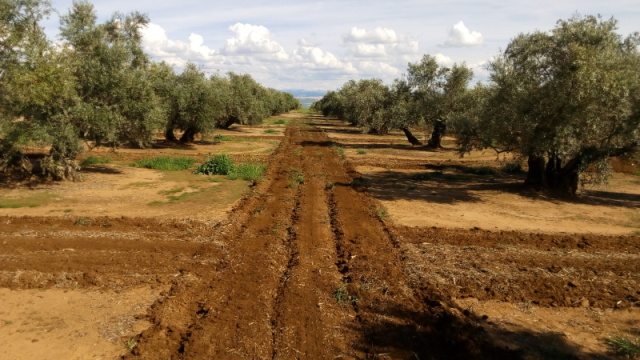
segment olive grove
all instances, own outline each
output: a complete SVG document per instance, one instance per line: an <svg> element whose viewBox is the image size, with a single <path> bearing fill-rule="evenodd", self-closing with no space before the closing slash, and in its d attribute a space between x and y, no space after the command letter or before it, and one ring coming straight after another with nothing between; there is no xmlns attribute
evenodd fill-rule
<svg viewBox="0 0 640 360"><path fill-rule="evenodd" d="M60 42L54 43L47 38L40 23L54 11L47 0L0 0L0 171L26 175L39 174L58 179L81 179L75 158L88 147L100 145L150 147L158 131L163 131L168 140L177 141L175 130L182 131L179 141L192 142L198 133L206 133L217 127L228 127L234 123L258 124L266 117L296 109L301 105L292 95L263 87L248 75L229 74L225 77L218 74L209 77L194 64L188 64L179 75L167 64L153 62L143 50L141 29L149 23L147 16L137 12L126 14L116 13L105 23L98 23L94 6L86 1L74 1L70 10L60 18ZM48 154L38 161L29 161L24 150L28 145L49 148Z"/></svg>

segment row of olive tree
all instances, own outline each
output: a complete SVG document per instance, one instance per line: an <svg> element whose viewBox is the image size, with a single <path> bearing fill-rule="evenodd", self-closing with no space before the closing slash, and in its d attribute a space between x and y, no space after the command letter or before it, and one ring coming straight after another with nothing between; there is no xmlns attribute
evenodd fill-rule
<svg viewBox="0 0 640 360"><path fill-rule="evenodd" d="M409 64L407 76L387 88L378 80L350 81L338 91L329 93L313 106L318 110L372 130L395 128L404 130L413 145L421 144L408 130L409 126L423 126L432 132L427 146L438 147L441 136L447 131L457 137L461 154L474 149L492 148L498 152L513 152L528 162L526 184L539 188L551 188L575 195L580 181L587 173L596 175L592 180L602 180L608 173L610 158L618 156L638 156L640 137L640 35L636 33L623 39L618 33L615 19L606 20L591 16L576 16L568 20L561 20L552 31L521 34L512 40L506 49L489 63L490 79L488 85L468 86L473 74L465 65L455 65L450 68L439 66L433 57L425 56L419 63Z"/></svg>
<svg viewBox="0 0 640 360"><path fill-rule="evenodd" d="M57 179L76 179L78 166L74 160L86 146L82 143L149 147L158 130L163 130L168 140L177 140L173 130L182 130L181 141L191 142L196 134L209 131L216 127L228 127L234 123L255 124L271 115L285 112L300 107L299 102L290 94L262 87L248 75L208 76L192 64L188 64L181 74L176 74L168 64L152 62L142 49L140 29L148 24L148 18L140 13L116 14L103 24L99 24L93 5L85 1L75 1L67 14L61 16L60 42L55 44L46 38L40 22L53 11L47 0L0 0L0 108L0 170L20 168L30 173L34 170L22 154L26 145L50 146L51 151L41 162L42 173Z"/></svg>

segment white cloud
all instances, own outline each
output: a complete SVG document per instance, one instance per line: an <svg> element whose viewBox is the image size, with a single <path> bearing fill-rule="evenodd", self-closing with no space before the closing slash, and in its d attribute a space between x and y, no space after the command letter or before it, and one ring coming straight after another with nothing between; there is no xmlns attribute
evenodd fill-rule
<svg viewBox="0 0 640 360"><path fill-rule="evenodd" d="M354 56L359 57L369 58L376 57L386 57L387 53L384 44L376 44L360 43L355 45L353 52Z"/></svg>
<svg viewBox="0 0 640 360"><path fill-rule="evenodd" d="M317 47L307 46L301 46L294 51L294 60L296 64L306 68L339 70L346 73L356 73L357 71L350 62L341 62L336 56Z"/></svg>
<svg viewBox="0 0 640 360"><path fill-rule="evenodd" d="M155 56L167 62L167 63L181 67L189 60L196 61L194 60L213 61L211 60L223 61L223 57L219 55L216 51L204 45L204 39L201 35L195 34L190 34L187 42L169 39L164 29L160 26L156 24L151 23L141 30L142 37L142 43L144 48L150 55Z"/></svg>
<svg viewBox="0 0 640 360"><path fill-rule="evenodd" d="M482 34L476 31L470 31L461 20L450 29L448 37L444 45L452 47L465 46L470 46L479 45L483 43L483 38Z"/></svg>
<svg viewBox="0 0 640 360"><path fill-rule="evenodd" d="M227 39L223 52L228 55L256 55L273 60L285 61L290 58L282 46L276 41L271 39L273 34L264 26L238 23L237 23L229 27L229 30L235 35L231 38Z"/></svg>
<svg viewBox="0 0 640 360"><path fill-rule="evenodd" d="M452 58L444 55L440 53L434 54L435 62L442 66L453 66L454 64L454 62Z"/></svg>
<svg viewBox="0 0 640 360"><path fill-rule="evenodd" d="M393 29L378 27L371 31L368 31L363 28L353 27L350 32L344 37L345 41L350 42L361 42L373 44L389 44L396 43L400 40Z"/></svg>

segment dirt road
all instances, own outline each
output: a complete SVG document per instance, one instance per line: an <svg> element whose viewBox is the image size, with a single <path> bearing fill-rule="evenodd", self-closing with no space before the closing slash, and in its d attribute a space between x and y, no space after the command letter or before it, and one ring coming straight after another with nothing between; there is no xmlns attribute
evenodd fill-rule
<svg viewBox="0 0 640 360"><path fill-rule="evenodd" d="M611 290L597 299L607 307L625 296L633 296L638 279L638 244L629 237L610 238L593 236L581 242L570 236L559 242L541 235L535 239L511 235L460 231L454 234L445 230L415 230L391 227L382 220L386 214L361 186L361 181L334 149L330 140L322 130L302 120L290 124L265 177L233 210L228 220L212 227L202 223L122 219L95 219L80 231L51 218L1 218L4 260L0 266L0 286L15 288L62 286L68 282L78 286L125 288L142 284L171 286L151 307L146 316L152 325L135 338L135 345L123 359L449 359L503 359L528 358L519 348L491 340L486 333L486 317L459 308L452 299L457 296L520 302L518 295L548 306L556 293L539 283L524 294L513 290L515 286L523 286L540 275L526 272L528 268L538 268L540 260L557 268L587 268L594 264L612 275L600 275L601 281L588 285L584 278L594 274L575 274L571 296L576 299L596 293L604 282ZM443 274L449 256L457 264L474 255L474 264L493 261L482 251L499 245L505 248L499 264L508 264L518 244L538 243L529 253L522 253L518 280L497 286L495 277L473 281L474 272L462 273L453 287L432 280ZM538 260L524 261L539 247L581 252L587 246L602 252L625 252L624 262L607 265L582 255L556 262L557 254L534 253ZM425 268L419 276L413 266L427 252L435 268ZM476 251L468 252L468 237L474 237ZM555 286L566 286L565 278L559 278Z"/></svg>

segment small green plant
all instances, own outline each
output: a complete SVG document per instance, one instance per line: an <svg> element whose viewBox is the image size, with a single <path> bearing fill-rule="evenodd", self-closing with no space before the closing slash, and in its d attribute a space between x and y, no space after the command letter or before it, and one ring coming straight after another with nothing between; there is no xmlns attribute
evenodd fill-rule
<svg viewBox="0 0 640 360"><path fill-rule="evenodd" d="M92 156L90 156L86 158L81 162L81 165L86 166L91 165L102 164L106 164L110 162L110 159L105 157L100 157L100 158Z"/></svg>
<svg viewBox="0 0 640 360"><path fill-rule="evenodd" d="M138 160L131 164L131 166L158 170L171 171L185 170L191 167L194 163L195 159L188 157L180 157L176 158L168 157L156 157L154 158L146 158Z"/></svg>
<svg viewBox="0 0 640 360"><path fill-rule="evenodd" d="M92 220L85 217L80 217L75 221L75 225L84 226L86 226L90 224Z"/></svg>
<svg viewBox="0 0 640 360"><path fill-rule="evenodd" d="M632 171L632 174L636 176L640 176L640 170L634 170L636 171Z"/></svg>
<svg viewBox="0 0 640 360"><path fill-rule="evenodd" d="M361 154L365 154L368 153L364 150L361 149L357 151L357 153L363 155Z"/></svg>
<svg viewBox="0 0 640 360"><path fill-rule="evenodd" d="M320 151L319 150L316 154L317 157L322 158L324 156L324 152Z"/></svg>
<svg viewBox="0 0 640 360"><path fill-rule="evenodd" d="M209 158L194 171L194 174L209 175L227 175L233 172L235 168L235 164L230 156L226 154L220 154L210 158Z"/></svg>
<svg viewBox="0 0 640 360"><path fill-rule="evenodd" d="M337 288L333 293L333 297L337 302L338 304L343 305L349 303L354 304L358 302L358 298L354 296L349 295L347 287L347 284L343 284Z"/></svg>
<svg viewBox="0 0 640 360"><path fill-rule="evenodd" d="M298 186L299 185L304 183L304 174L302 170L297 168L291 168L289 171L289 185L287 185L291 188L297 188Z"/></svg>
<svg viewBox="0 0 640 360"><path fill-rule="evenodd" d="M124 345L128 350L132 350L137 346L137 342L134 338L130 339Z"/></svg>
<svg viewBox="0 0 640 360"><path fill-rule="evenodd" d="M286 124L286 120L284 119L278 119L274 121L273 124Z"/></svg>
<svg viewBox="0 0 640 360"><path fill-rule="evenodd" d="M331 182L327 184L326 187L327 190L333 190L335 186L335 183Z"/></svg>
<svg viewBox="0 0 640 360"><path fill-rule="evenodd" d="M264 130L264 133L271 134L276 134L280 133L280 131L273 129L268 129Z"/></svg>
<svg viewBox="0 0 640 360"><path fill-rule="evenodd" d="M69 213L73 212L73 209L64 209L63 212L65 213Z"/></svg>
<svg viewBox="0 0 640 360"><path fill-rule="evenodd" d="M147 205L152 206L156 206L164 204L164 202L156 200L157 201L153 201L147 204Z"/></svg>
<svg viewBox="0 0 640 360"><path fill-rule="evenodd" d="M625 336L619 335L614 336L610 336L606 339L606 343L612 352L619 356L623 356L629 359L635 359L640 357L640 338L631 339Z"/></svg>
<svg viewBox="0 0 640 360"><path fill-rule="evenodd" d="M378 207L375 212L377 217L380 219L388 218L389 214L386 208L382 207Z"/></svg>

